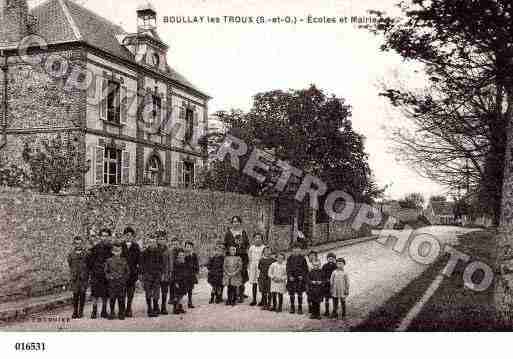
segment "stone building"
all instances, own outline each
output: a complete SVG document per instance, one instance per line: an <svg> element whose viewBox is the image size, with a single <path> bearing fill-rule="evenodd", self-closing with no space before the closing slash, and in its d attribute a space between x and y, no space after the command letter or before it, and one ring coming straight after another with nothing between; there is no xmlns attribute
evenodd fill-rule
<svg viewBox="0 0 513 359"><path fill-rule="evenodd" d="M83 190L98 185L143 184L180 187L193 185L207 160L206 148L200 140L208 129L208 102L211 98L174 70L168 56L169 47L157 33L157 11L149 4L133 9L138 23L136 32L128 32L119 26L71 0L48 0L30 10L26 0L0 0L0 88L3 144L0 155L19 162L24 142L36 143L59 133L71 136L89 169L79 185Z"/></svg>

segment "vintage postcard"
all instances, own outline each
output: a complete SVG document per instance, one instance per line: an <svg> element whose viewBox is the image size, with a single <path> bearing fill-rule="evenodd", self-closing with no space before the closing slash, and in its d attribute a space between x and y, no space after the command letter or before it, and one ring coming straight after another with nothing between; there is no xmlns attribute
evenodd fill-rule
<svg viewBox="0 0 513 359"><path fill-rule="evenodd" d="M513 188L511 124L513 112L513 6L510 0L457 1L453 0L333 0L327 1L257 0L125 1L75 0L0 0L0 333L187 332L458 332L511 331L513 323ZM12 344L16 352L46 351L45 341L21 341Z"/></svg>

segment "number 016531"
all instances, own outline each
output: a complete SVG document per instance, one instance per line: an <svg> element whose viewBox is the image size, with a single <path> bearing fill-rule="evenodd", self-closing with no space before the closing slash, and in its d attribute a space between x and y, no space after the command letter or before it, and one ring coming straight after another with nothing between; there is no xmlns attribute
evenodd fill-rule
<svg viewBox="0 0 513 359"><path fill-rule="evenodd" d="M16 351L45 351L46 349L46 344L42 342L19 342L14 345Z"/></svg>

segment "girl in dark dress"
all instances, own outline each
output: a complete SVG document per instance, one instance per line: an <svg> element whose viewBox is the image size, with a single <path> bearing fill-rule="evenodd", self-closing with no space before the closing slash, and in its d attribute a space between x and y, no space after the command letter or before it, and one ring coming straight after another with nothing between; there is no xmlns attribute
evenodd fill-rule
<svg viewBox="0 0 513 359"><path fill-rule="evenodd" d="M212 257L210 259L207 265L208 272L208 276L207 281L211 285L212 289L210 303L211 304L215 303L218 304L222 302L223 288L224 260L224 249L221 245L216 248L216 254Z"/></svg>
<svg viewBox="0 0 513 359"><path fill-rule="evenodd" d="M245 291L245 283L249 281L248 266L249 262L248 251L250 245L248 236L245 230L242 229L242 219L237 216L233 216L231 223L231 228L226 232L224 244L228 255L228 251L231 246L236 246L236 255L241 258L242 262L242 283L239 287L238 294L239 299L239 303L242 303L246 297L244 293Z"/></svg>
<svg viewBox="0 0 513 359"><path fill-rule="evenodd" d="M187 283L189 275L188 267L185 261L185 252L180 248L177 252L176 262L175 260L172 276L172 282L174 286L174 293L175 297L174 302L174 308L173 313L177 315L186 313L187 312L183 309L182 300L184 296L187 292Z"/></svg>
<svg viewBox="0 0 513 359"><path fill-rule="evenodd" d="M262 310L270 310L271 306L271 289L270 291L271 284L271 280L269 276L269 269L271 265L275 262L275 259L270 256L270 247L265 247L263 251L263 255L259 262L258 266L259 274L258 282L260 291L262 296Z"/></svg>

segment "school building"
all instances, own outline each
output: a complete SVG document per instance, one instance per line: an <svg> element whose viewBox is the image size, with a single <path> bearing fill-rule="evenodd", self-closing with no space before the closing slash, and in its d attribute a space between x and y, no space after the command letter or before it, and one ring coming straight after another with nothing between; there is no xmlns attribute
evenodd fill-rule
<svg viewBox="0 0 513 359"><path fill-rule="evenodd" d="M193 186L207 160L206 146L200 140L206 133L208 126L208 104L210 97L173 69L172 57L168 56L169 47L158 34L157 27L157 11L150 3L133 9L137 21L137 31L129 32L113 22L70 0L48 0L29 10L27 0L0 0L0 61L1 135L4 143L0 151L0 156L20 162L24 142L35 144L45 138L51 138L59 133L73 138L88 169L78 185L84 190L95 186L124 184L183 187ZM27 44L29 60L19 56L20 45Z"/></svg>

